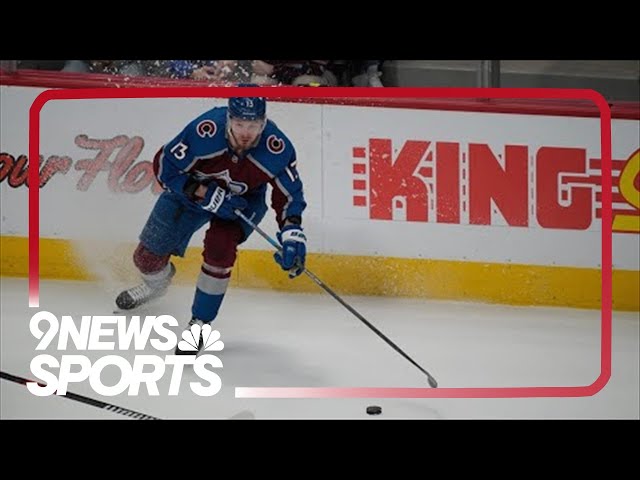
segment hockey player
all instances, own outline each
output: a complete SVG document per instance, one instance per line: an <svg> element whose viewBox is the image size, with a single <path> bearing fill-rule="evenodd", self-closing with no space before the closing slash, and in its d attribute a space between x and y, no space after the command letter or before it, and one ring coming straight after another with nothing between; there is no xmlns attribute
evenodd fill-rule
<svg viewBox="0 0 640 480"><path fill-rule="evenodd" d="M266 196L267 184L272 185L271 206L275 212L279 230L277 237L282 246L282 254L274 253L275 261L293 278L305 271L306 241L302 226L302 214L306 207L302 183L296 168L296 151L290 140L266 115L266 100L260 97L235 97L229 99L227 106L213 108L192 121L177 136L158 151L153 160L155 176L165 190L159 197L139 237L140 242L133 255L133 262L142 275L142 283L120 293L115 302L123 310L133 309L165 294L175 273L175 268L170 259L172 255L183 256L193 234L208 223L204 240L203 261L195 289L188 329L195 324L203 325L215 319L225 296L236 258L238 246L247 240L253 229L235 214L237 209L257 225L267 212ZM180 350L176 346L176 354L193 354L198 352Z"/></svg>

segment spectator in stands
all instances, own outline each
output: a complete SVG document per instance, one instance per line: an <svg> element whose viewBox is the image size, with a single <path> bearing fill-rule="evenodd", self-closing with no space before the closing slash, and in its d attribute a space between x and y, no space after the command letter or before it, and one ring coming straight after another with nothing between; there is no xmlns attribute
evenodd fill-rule
<svg viewBox="0 0 640 480"><path fill-rule="evenodd" d="M382 66L385 60L358 60L353 62L352 66L353 77L352 75L351 82L353 86L383 87L384 86L380 79L382 75Z"/></svg>
<svg viewBox="0 0 640 480"><path fill-rule="evenodd" d="M165 62L151 75L183 79L190 79L222 84L229 83L244 83L248 81L250 77L248 61L230 60L170 60Z"/></svg>
<svg viewBox="0 0 640 480"><path fill-rule="evenodd" d="M90 60L88 63L90 72L97 73L132 76L145 76L146 74L145 68L141 61L131 60Z"/></svg>
<svg viewBox="0 0 640 480"><path fill-rule="evenodd" d="M334 74L329 69L330 60L254 60L252 63L252 70L251 83L270 85L291 85L304 86L308 85L327 86L333 86L337 85L337 80Z"/></svg>

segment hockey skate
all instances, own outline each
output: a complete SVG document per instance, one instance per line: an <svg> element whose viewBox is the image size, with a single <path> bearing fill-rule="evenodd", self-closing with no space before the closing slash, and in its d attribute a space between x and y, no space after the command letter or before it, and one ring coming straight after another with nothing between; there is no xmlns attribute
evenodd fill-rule
<svg viewBox="0 0 640 480"><path fill-rule="evenodd" d="M184 330L179 340L175 350L175 355L197 355L203 346L203 338L201 333L197 334L198 338L194 337L191 330L192 326L197 325L201 328L206 323L195 318L192 318ZM182 342L183 349L181 349L181 344Z"/></svg>
<svg viewBox="0 0 640 480"><path fill-rule="evenodd" d="M145 304L166 294L170 283L176 272L176 267L170 262L170 271L167 277L159 281L150 281L146 279L140 284L124 291L120 293L116 299L116 304L120 310L131 310Z"/></svg>

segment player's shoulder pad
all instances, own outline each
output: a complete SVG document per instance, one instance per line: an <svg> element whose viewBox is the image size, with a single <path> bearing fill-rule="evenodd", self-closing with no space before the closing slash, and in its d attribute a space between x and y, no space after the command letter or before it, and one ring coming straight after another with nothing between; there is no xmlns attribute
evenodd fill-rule
<svg viewBox="0 0 640 480"><path fill-rule="evenodd" d="M277 126L273 121L267 119L267 124L261 135L261 139L255 149L252 153L256 160L258 161L276 177L295 157L295 149L289 138Z"/></svg>
<svg viewBox="0 0 640 480"><path fill-rule="evenodd" d="M226 139L225 135L226 123L226 108L222 107L216 107L207 111L189 123L185 130L185 136L191 147L201 153L207 153L212 152L226 148Z"/></svg>

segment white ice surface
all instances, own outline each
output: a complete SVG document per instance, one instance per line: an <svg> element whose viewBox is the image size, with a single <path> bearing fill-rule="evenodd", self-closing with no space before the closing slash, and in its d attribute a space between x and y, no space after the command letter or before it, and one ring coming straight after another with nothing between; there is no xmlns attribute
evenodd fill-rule
<svg viewBox="0 0 640 480"><path fill-rule="evenodd" d="M427 387L426 376L383 341L365 325L321 289L318 294L291 294L266 290L230 289L215 324L226 347L218 354L224 365L220 372L223 389L214 397L198 397L186 384L199 379L193 371L185 371L178 397L167 396L169 374L159 381L160 396L149 396L143 386L138 396L120 395L112 397L98 395L86 381L69 385L69 391L164 419L224 419L236 416L259 419L574 419L640 419L639 313L613 313L612 376L606 386L594 396L573 398L439 399L340 398L316 399L267 399L235 398L235 387ZM438 380L440 387L487 387L588 386L600 375L601 320L599 311L552 308L511 307L494 305L393 298L344 296L345 300ZM59 317L70 314L78 323L83 315L113 315L113 290L99 283L41 280L39 308L29 308L27 279L0 277L0 356L2 372L35 380L29 365L35 354L36 340L29 331L29 320L38 311L47 310ZM5 419L123 419L127 417L62 397L34 397L25 386L0 379L0 418ZM170 314L180 321L180 331L189 319L193 288L173 286L166 296L136 314ZM102 381L113 386L120 376L115 366L103 370ZM367 405L380 405L383 411L381 416L368 416L365 411ZM115 352L132 361L136 352ZM89 358L96 359L106 352L88 352ZM59 358L62 353L51 347L46 351ZM149 344L144 354L158 354Z"/></svg>

